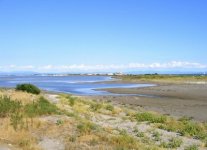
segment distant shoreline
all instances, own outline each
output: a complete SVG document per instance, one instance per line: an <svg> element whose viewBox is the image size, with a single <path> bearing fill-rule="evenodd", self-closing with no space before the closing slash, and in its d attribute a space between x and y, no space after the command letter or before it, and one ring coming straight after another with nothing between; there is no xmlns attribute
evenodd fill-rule
<svg viewBox="0 0 207 150"><path fill-rule="evenodd" d="M169 114L173 116L185 116L192 117L196 120L201 121L207 121L207 115L206 117L207 109L207 84L196 84L193 82L206 82L205 76L198 80L196 79L193 80L192 83L174 82L163 82L159 80L152 82L149 80L139 80L135 79L123 78L119 76L118 79L120 80L110 81L105 81L100 83L136 83L156 83L157 86L153 87L128 88L115 88L97 89L107 91L112 93L125 94L135 94L130 96L125 95L121 96L116 95L112 95L106 96L108 95L82 96L83 97L89 97L93 99L102 100L108 100L112 101L116 103L130 105L134 107L140 106L147 110L152 111L156 111L165 114ZM48 91L44 90L45 93L58 94L65 93L63 92L58 92ZM135 95L137 94L144 95L152 95L156 97L146 97ZM9 88L2 88L3 89L11 89ZM168 79L167 79L167 81L173 81ZM179 81L185 81L184 79Z"/></svg>

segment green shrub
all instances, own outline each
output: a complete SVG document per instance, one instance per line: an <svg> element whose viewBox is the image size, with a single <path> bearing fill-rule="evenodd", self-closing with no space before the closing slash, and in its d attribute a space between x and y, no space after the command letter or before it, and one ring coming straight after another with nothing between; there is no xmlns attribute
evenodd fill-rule
<svg viewBox="0 0 207 150"><path fill-rule="evenodd" d="M195 138L203 140L207 139L207 131L205 127L205 124L199 123L192 121L188 118L184 118L184 117L180 119L178 121L174 119L169 119L165 122L164 123L159 125L158 127L165 130L170 131L177 132L181 134L182 135L195 137Z"/></svg>
<svg viewBox="0 0 207 150"><path fill-rule="evenodd" d="M161 147L168 148L176 148L180 147L183 142L182 139L178 138L174 138L170 139L168 143L165 142L161 143Z"/></svg>
<svg viewBox="0 0 207 150"><path fill-rule="evenodd" d="M190 121L194 118L190 117L184 116L180 118L177 120L183 122Z"/></svg>
<svg viewBox="0 0 207 150"><path fill-rule="evenodd" d="M131 149L138 149L139 145L140 146L136 140L132 137L127 134L123 134L116 136L112 136L110 140L111 144L116 145L116 149L124 150Z"/></svg>
<svg viewBox="0 0 207 150"><path fill-rule="evenodd" d="M75 102L75 98L70 96L65 97L69 100L69 104L70 106L74 106Z"/></svg>
<svg viewBox="0 0 207 150"><path fill-rule="evenodd" d="M85 122L83 122L77 125L77 128L81 134L90 134L93 130L97 130L98 128L98 126L91 122L87 121Z"/></svg>
<svg viewBox="0 0 207 150"><path fill-rule="evenodd" d="M39 97L41 98L36 102L35 102L25 105L25 112L28 117L34 117L40 115L45 115L54 114L58 113L58 108L53 104L52 104L47 100L43 97Z"/></svg>
<svg viewBox="0 0 207 150"><path fill-rule="evenodd" d="M179 131L183 128L183 124L182 124L178 121L172 118L169 118L171 119L167 119L169 120L167 121L163 124L161 124L157 127L164 130L176 132L181 132Z"/></svg>
<svg viewBox="0 0 207 150"><path fill-rule="evenodd" d="M147 121L151 123L162 123L166 122L167 119L166 116L160 115L155 114L147 112L142 112L144 113L137 113L135 116L135 117L137 121Z"/></svg>
<svg viewBox="0 0 207 150"><path fill-rule="evenodd" d="M190 121L187 121L183 123L183 128L180 129L180 133L183 135L188 135L193 136L199 139L205 139L207 136L207 134L203 127L198 123Z"/></svg>
<svg viewBox="0 0 207 150"><path fill-rule="evenodd" d="M96 111L102 108L102 104L98 103L92 103L90 104L90 108L92 111Z"/></svg>
<svg viewBox="0 0 207 150"><path fill-rule="evenodd" d="M26 116L32 118L39 115L55 114L60 112L59 111L58 108L53 104L52 104L43 97L40 97L38 101L31 103L28 104L23 106L21 102L19 101L15 101L10 99L10 97L5 96L1 96L0 99L0 117L10 117L10 124L12 125L15 130L21 129L24 127L24 123L23 118Z"/></svg>
<svg viewBox="0 0 207 150"><path fill-rule="evenodd" d="M185 149L183 150L198 150L198 146L196 145L192 145L185 147Z"/></svg>
<svg viewBox="0 0 207 150"><path fill-rule="evenodd" d="M64 121L60 119L58 119L56 123L56 125L60 125L64 124Z"/></svg>
<svg viewBox="0 0 207 150"><path fill-rule="evenodd" d="M168 121L164 123L159 125L158 127L165 130L170 131L177 132L181 134L182 135L195 137L195 138L203 140L207 139L207 132L205 126L205 124L194 122L188 119L180 119L180 121L177 121L173 119L169 120L168 118Z"/></svg>
<svg viewBox="0 0 207 150"><path fill-rule="evenodd" d="M136 126L133 131L135 133L139 132L138 128Z"/></svg>
<svg viewBox="0 0 207 150"><path fill-rule="evenodd" d="M10 97L5 96L1 96L0 99L0 117L7 117L11 114L17 111L21 111L20 110L22 107L22 103L18 101L14 101L10 99Z"/></svg>
<svg viewBox="0 0 207 150"><path fill-rule="evenodd" d="M139 132L135 135L138 137L144 137L145 136L143 132Z"/></svg>
<svg viewBox="0 0 207 150"><path fill-rule="evenodd" d="M141 138L141 142L144 143L146 144L144 145L150 145L152 143L151 139L147 136L145 136Z"/></svg>
<svg viewBox="0 0 207 150"><path fill-rule="evenodd" d="M89 143L91 145L89 146L94 146L98 144L99 143L97 139L93 138L94 139L91 139Z"/></svg>
<svg viewBox="0 0 207 150"><path fill-rule="evenodd" d="M14 130L17 130L21 128L22 129L24 124L23 119L22 103L19 101L14 101L9 98L11 97L4 96L2 97L0 97L0 117L10 117L10 124L13 126Z"/></svg>
<svg viewBox="0 0 207 150"><path fill-rule="evenodd" d="M77 138L75 135L71 135L69 138L70 143L71 142L75 142Z"/></svg>
<svg viewBox="0 0 207 150"><path fill-rule="evenodd" d="M153 133L152 137L153 136L155 141L160 141L161 139L161 134L158 132L157 131L153 132Z"/></svg>
<svg viewBox="0 0 207 150"><path fill-rule="evenodd" d="M121 129L119 134L122 135L126 135L127 133L127 131L123 129L122 131Z"/></svg>
<svg viewBox="0 0 207 150"><path fill-rule="evenodd" d="M39 88L34 85L30 84L19 84L16 86L16 90L24 91L29 93L36 94L40 94L40 92L41 92Z"/></svg>
<svg viewBox="0 0 207 150"><path fill-rule="evenodd" d="M204 146L207 147L207 138L205 138L204 143L205 143Z"/></svg>
<svg viewBox="0 0 207 150"><path fill-rule="evenodd" d="M106 110L113 111L114 110L114 106L109 104L107 104L105 108Z"/></svg>

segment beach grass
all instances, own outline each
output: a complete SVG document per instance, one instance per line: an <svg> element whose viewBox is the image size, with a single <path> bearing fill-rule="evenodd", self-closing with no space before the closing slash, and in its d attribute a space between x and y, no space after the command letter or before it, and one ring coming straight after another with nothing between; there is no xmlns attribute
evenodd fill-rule
<svg viewBox="0 0 207 150"><path fill-rule="evenodd" d="M35 150L41 149L40 143L40 139L49 138L55 140L62 139L62 143L66 148L81 149L131 149L140 150L155 149L170 149L177 148L186 143L186 138L188 139L195 140L198 144L190 145L186 146L186 149L196 149L195 145L198 147L205 145L207 127L205 123L195 122L191 118L183 117L179 119L153 112L135 110L126 106L122 106L115 104L112 102L97 101L90 99L72 95L62 94L57 95L58 103L53 103L43 94L37 95L9 89L11 90L1 90L0 105L0 125L0 141L3 142L3 138L7 140L7 143L11 143L15 146L22 149ZM26 95L27 99L21 99L20 94L24 97ZM174 134L180 134L175 139Z"/></svg>
<svg viewBox="0 0 207 150"><path fill-rule="evenodd" d="M172 131L177 132L184 136L189 136L199 139L203 140L207 139L207 131L205 125L202 123L197 122L190 120L176 120L172 118L169 118L165 123L161 124L158 125L159 128L164 129L168 131Z"/></svg>
<svg viewBox="0 0 207 150"><path fill-rule="evenodd" d="M165 123L167 121L167 117L163 115L159 115L154 113L147 112L143 112L141 113L137 113L135 116L135 117L138 122L143 121L147 121L151 123Z"/></svg>

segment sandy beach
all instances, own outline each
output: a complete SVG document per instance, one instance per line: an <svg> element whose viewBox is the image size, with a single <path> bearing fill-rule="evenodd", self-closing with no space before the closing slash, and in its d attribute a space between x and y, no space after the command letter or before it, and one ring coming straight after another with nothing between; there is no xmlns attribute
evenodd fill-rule
<svg viewBox="0 0 207 150"><path fill-rule="evenodd" d="M201 121L207 121L207 84L159 84L158 82L157 86L153 87L137 88L122 88L116 89L118 88L108 89L102 89L109 92L123 94L136 94L149 95L149 97L142 96L89 96L94 99L103 100L108 100L116 103L130 105L131 107L135 107L138 106L143 108L149 111L154 111L159 112L163 114L168 114L173 116L178 117L184 116L191 117L196 120ZM127 82L125 81L115 81L118 82ZM156 96L154 97L150 97L151 96Z"/></svg>

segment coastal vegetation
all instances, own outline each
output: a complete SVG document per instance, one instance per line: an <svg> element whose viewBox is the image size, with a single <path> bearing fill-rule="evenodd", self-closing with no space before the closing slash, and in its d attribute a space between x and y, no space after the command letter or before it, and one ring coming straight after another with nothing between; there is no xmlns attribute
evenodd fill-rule
<svg viewBox="0 0 207 150"><path fill-rule="evenodd" d="M143 150L175 149L179 148L189 150L195 150L201 148L205 148L207 137L207 127L206 123L196 122L190 118L182 117L179 119L169 116L160 114L155 112L149 112L142 109L136 110L132 108L111 102L106 99L105 101L98 101L87 98L64 94L52 94L42 93L38 95L16 90L9 89L0 90L0 142L11 145L15 148L26 150L33 150L48 149L52 146L64 149L107 149L112 150L117 149L130 150L128 149Z"/></svg>
<svg viewBox="0 0 207 150"><path fill-rule="evenodd" d="M115 76L115 78L120 78L127 81L142 81L159 82L164 82L169 83L167 82L174 83L182 83L199 82L207 82L207 76L203 75L162 75L158 74L154 73L156 74L152 74L136 75L129 75Z"/></svg>
<svg viewBox="0 0 207 150"><path fill-rule="evenodd" d="M27 122L24 122L23 118L33 118L37 116L46 115L57 114L58 112L58 108L54 105L49 102L44 97L40 97L37 101L29 103L30 104L23 105L21 101L13 100L11 100L11 98L7 96L1 96L0 99L0 117L3 118L10 118L11 124L15 130L19 129L20 128L26 128Z"/></svg>
<svg viewBox="0 0 207 150"><path fill-rule="evenodd" d="M40 92L41 92L39 88L32 84L19 84L16 86L16 90L23 91L25 91L29 93L36 94L40 94Z"/></svg>

